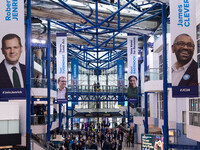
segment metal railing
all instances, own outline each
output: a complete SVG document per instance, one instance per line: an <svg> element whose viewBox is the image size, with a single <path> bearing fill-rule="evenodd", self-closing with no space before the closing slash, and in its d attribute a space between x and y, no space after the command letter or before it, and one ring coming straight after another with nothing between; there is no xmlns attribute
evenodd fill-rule
<svg viewBox="0 0 200 150"><path fill-rule="evenodd" d="M98 88L97 88L93 85L68 85L68 92L95 92L110 93L127 93L127 86L117 86L113 85L105 86L107 85L102 85Z"/></svg>
<svg viewBox="0 0 200 150"><path fill-rule="evenodd" d="M119 86L113 85L105 86L107 85L102 85L99 87L98 88L93 85L68 85L68 92L101 92L106 93L104 92L109 93L127 93L127 86ZM31 81L31 87L34 88L46 88L48 87L47 83L47 79L45 78L32 78ZM51 89L55 90L56 88L56 82L52 80L51 81Z"/></svg>
<svg viewBox="0 0 200 150"><path fill-rule="evenodd" d="M43 125L47 124L47 115L31 115L31 125ZM59 118L59 112L56 117L56 119L53 114L51 115L50 116L50 121L52 122L53 121L57 121ZM62 114L63 116L65 115L63 114Z"/></svg>
<svg viewBox="0 0 200 150"><path fill-rule="evenodd" d="M43 140L38 136L37 135L32 133L31 136L32 141L33 141L37 144L43 148L47 150L56 150L56 148L52 147L49 143L49 142Z"/></svg>
<svg viewBox="0 0 200 150"><path fill-rule="evenodd" d="M47 83L47 79L45 78L32 78L31 81L31 87L34 88L47 88L48 87ZM51 80L51 87L49 88L53 89L56 89L56 85L55 81Z"/></svg>

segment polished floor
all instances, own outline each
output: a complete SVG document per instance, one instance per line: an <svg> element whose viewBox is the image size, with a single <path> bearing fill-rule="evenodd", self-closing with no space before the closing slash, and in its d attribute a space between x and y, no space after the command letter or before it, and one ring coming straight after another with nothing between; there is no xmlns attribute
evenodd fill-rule
<svg viewBox="0 0 200 150"><path fill-rule="evenodd" d="M141 144L134 144L134 147L125 147L127 146L122 147L122 150L141 150Z"/></svg>
<svg viewBox="0 0 200 150"><path fill-rule="evenodd" d="M130 146L131 147L127 147L126 145L123 145L122 150L141 150L141 144L134 144L134 147ZM101 150L99 146L98 150Z"/></svg>

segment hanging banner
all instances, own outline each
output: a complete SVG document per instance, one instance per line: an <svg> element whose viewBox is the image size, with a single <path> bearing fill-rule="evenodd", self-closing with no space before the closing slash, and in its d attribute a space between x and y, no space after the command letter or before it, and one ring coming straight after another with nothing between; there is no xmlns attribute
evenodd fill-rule
<svg viewBox="0 0 200 150"><path fill-rule="evenodd" d="M138 95L139 91L138 84L138 37L131 34L128 34L127 39L127 51L128 71L128 100L131 102L137 102L138 100Z"/></svg>
<svg viewBox="0 0 200 150"><path fill-rule="evenodd" d="M118 87L123 87L124 85L124 60L117 60L117 73Z"/></svg>
<svg viewBox="0 0 200 150"><path fill-rule="evenodd" d="M67 63L67 33L57 33L56 36L56 48L57 58L56 56L57 64L57 96L58 104L60 100L61 102L62 100L62 104L63 103L67 102L67 76L68 72Z"/></svg>
<svg viewBox="0 0 200 150"><path fill-rule="evenodd" d="M118 90L119 93L124 93L124 60L117 60L117 76ZM118 105L124 106L124 101L118 101ZM122 99L120 98L120 96L118 100Z"/></svg>
<svg viewBox="0 0 200 150"><path fill-rule="evenodd" d="M198 97L198 66L197 61L196 38L196 22L195 1L193 0L180 0L178 1L174 0L170 0L170 14L172 14L170 20L171 39L172 59L171 58L172 64L171 68L172 74L172 78L171 76L172 82L172 97Z"/></svg>
<svg viewBox="0 0 200 150"><path fill-rule="evenodd" d="M79 69L78 68L79 64L78 63L78 59L72 59L71 64L71 73L72 87L72 91L74 92L78 92L78 73ZM73 102L74 105L78 105L78 101L77 102ZM78 98L77 96L76 100L78 100Z"/></svg>
<svg viewBox="0 0 200 150"><path fill-rule="evenodd" d="M72 81L72 85L74 86L78 86L78 70L79 72L78 67L78 59L72 59L71 64L71 66L72 70L71 68L72 73L71 71L72 75L71 79Z"/></svg>
<svg viewBox="0 0 200 150"><path fill-rule="evenodd" d="M1 32L0 37L0 44L1 52L2 52L0 56L0 99L8 100L9 99L25 99L26 97L25 82L25 74L26 76L25 69L25 44L24 13L24 1L10 0L1 0L0 3L0 23Z"/></svg>

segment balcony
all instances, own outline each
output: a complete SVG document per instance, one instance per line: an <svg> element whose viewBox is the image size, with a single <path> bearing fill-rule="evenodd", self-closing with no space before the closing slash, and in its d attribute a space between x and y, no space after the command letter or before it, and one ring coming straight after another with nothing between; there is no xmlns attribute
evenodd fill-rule
<svg viewBox="0 0 200 150"><path fill-rule="evenodd" d="M147 71L145 77L144 93L145 92L158 92L163 90L163 75L162 68L152 68L148 70Z"/></svg>

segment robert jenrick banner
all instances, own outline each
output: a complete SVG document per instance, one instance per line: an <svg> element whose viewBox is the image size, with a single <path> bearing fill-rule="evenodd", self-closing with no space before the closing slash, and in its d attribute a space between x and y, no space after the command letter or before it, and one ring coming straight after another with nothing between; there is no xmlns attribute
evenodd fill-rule
<svg viewBox="0 0 200 150"><path fill-rule="evenodd" d="M0 46L2 53L0 56L0 99L4 99L8 100L13 99L24 99L26 98L25 87L25 74L26 76L25 69L25 48L24 15L24 1L14 0L1 0L0 3L0 22L1 22L0 26L1 30L0 39Z"/></svg>
<svg viewBox="0 0 200 150"><path fill-rule="evenodd" d="M138 37L131 34L128 34L127 39L127 53L128 69L128 98L130 102L137 102L138 98L139 89L138 86L138 78L137 80L138 74Z"/></svg>
<svg viewBox="0 0 200 150"><path fill-rule="evenodd" d="M172 62L171 71L172 69L171 75L172 73L172 96L175 97L198 97L198 71L196 47L196 22L195 1L193 0L170 0L170 12L171 16L170 23L171 36Z"/></svg>

